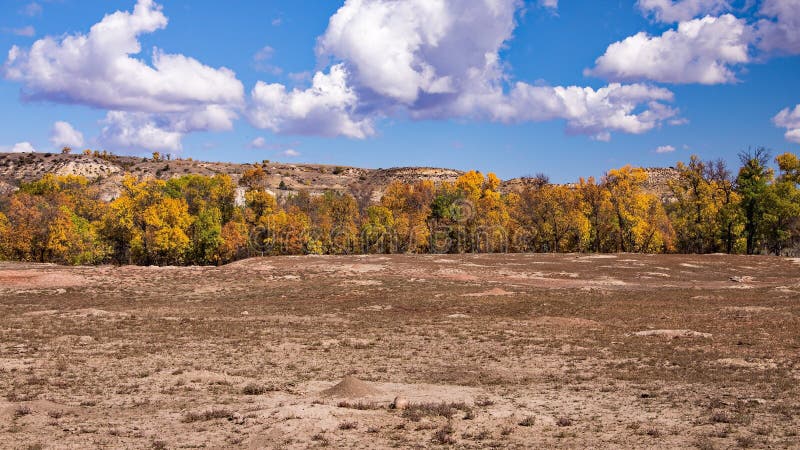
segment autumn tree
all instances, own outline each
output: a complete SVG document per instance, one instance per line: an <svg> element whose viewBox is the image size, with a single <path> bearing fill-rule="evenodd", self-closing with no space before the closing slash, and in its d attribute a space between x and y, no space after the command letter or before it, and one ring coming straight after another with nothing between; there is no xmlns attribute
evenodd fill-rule
<svg viewBox="0 0 800 450"><path fill-rule="evenodd" d="M764 194L764 211L762 231L767 249L775 255L781 255L784 249L795 247L800 243L800 190L797 185L800 181L800 162L796 156L790 153L785 153L775 158L779 168L779 175L772 184L768 186Z"/></svg>
<svg viewBox="0 0 800 450"><path fill-rule="evenodd" d="M663 207L657 196L644 192L643 185L648 176L643 169L626 166L622 168L610 170L604 179L604 185L608 190L614 216L614 231L618 251L627 252L649 252L670 251L673 245L673 231Z"/></svg>
<svg viewBox="0 0 800 450"><path fill-rule="evenodd" d="M588 240L589 244L588 249L595 252L607 251L613 246L612 242L614 206L611 201L611 193L601 184L596 182L594 176L587 179L580 178L578 185L578 193L580 197L580 209L584 217L588 220L589 230Z"/></svg>

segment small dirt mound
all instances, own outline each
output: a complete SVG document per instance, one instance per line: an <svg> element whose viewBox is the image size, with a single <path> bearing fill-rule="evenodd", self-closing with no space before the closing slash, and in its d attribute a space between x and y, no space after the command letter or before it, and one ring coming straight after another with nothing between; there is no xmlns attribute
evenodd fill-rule
<svg viewBox="0 0 800 450"><path fill-rule="evenodd" d="M352 376L348 375L342 381L330 388L322 391L321 394L327 397L354 398L363 397L380 394L381 391L371 386L367 383Z"/></svg>

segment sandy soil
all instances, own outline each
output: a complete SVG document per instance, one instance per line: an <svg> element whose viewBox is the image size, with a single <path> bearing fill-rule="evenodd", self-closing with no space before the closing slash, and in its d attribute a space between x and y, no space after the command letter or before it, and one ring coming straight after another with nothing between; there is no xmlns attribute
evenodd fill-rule
<svg viewBox="0 0 800 450"><path fill-rule="evenodd" d="M290 257L245 260L222 268L126 267L71 268L46 265L0 263L0 448L178 448L195 447L292 448L403 448L660 447L798 447L800 436L800 261L767 257L642 255L402 255L398 256Z"/></svg>

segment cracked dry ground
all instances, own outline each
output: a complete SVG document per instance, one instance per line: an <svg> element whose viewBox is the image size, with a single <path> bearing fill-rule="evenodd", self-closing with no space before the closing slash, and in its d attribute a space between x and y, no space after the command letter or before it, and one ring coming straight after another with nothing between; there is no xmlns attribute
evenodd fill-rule
<svg viewBox="0 0 800 450"><path fill-rule="evenodd" d="M314 446L376 448L477 447L793 447L800 443L800 264L794 260L768 257L647 255L480 255L297 257L251 259L220 268L68 267L5 263L0 266L0 446L11 448L172 448L187 447L304 448ZM381 393L363 398L335 398L321 393L350 373ZM407 409L389 409L389 403L398 395L411 402Z"/></svg>

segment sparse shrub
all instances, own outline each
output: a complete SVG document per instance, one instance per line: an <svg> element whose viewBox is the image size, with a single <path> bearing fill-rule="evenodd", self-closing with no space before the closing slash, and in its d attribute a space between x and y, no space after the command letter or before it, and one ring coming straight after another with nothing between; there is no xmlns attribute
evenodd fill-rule
<svg viewBox="0 0 800 450"><path fill-rule="evenodd" d="M728 414L724 412L719 411L714 413L713 413L711 417L711 422L716 423L731 423L731 419L729 415Z"/></svg>
<svg viewBox="0 0 800 450"><path fill-rule="evenodd" d="M648 428L645 433L647 435L651 437L656 438L661 436L661 432L658 429L654 428Z"/></svg>
<svg viewBox="0 0 800 450"><path fill-rule="evenodd" d="M202 421L207 421L217 419L233 419L233 413L226 409L220 408L218 409L214 409L198 413L190 412L183 416L182 422L187 423Z"/></svg>
<svg viewBox="0 0 800 450"><path fill-rule="evenodd" d="M464 402L442 402L440 403L410 403L406 409L403 412L402 416L413 421L419 421L422 417L431 416L439 416L449 419L453 417L456 411L460 410L465 412L470 409Z"/></svg>
<svg viewBox="0 0 800 450"><path fill-rule="evenodd" d="M476 398L474 402L475 405L481 407L486 407L494 405L494 401L491 400L488 396L483 395L476 397Z"/></svg>
<svg viewBox="0 0 800 450"><path fill-rule="evenodd" d="M14 411L14 417L17 418L22 417L28 415L32 413L32 410L26 405L19 405Z"/></svg>
<svg viewBox="0 0 800 450"><path fill-rule="evenodd" d="M370 410L381 409L381 406L374 402L368 402L370 403L359 401L357 402L341 401L337 405L337 407L342 408L354 409L359 410Z"/></svg>
<svg viewBox="0 0 800 450"><path fill-rule="evenodd" d="M242 390L243 395L261 395L267 392L270 392L276 390L270 386L269 387L253 383L248 383Z"/></svg>
<svg viewBox="0 0 800 450"><path fill-rule="evenodd" d="M535 424L536 420L534 416L527 416L521 421L519 423L520 426L527 427L533 426Z"/></svg>
<svg viewBox="0 0 800 450"><path fill-rule="evenodd" d="M343 421L345 422L341 422L338 426L338 429L343 430L350 430L355 429L358 427L358 423L354 421Z"/></svg>
<svg viewBox="0 0 800 450"><path fill-rule="evenodd" d="M321 432L313 435L311 438L312 441L317 442L322 446L326 446L329 445L329 441L326 436L322 433Z"/></svg>
<svg viewBox="0 0 800 450"><path fill-rule="evenodd" d="M435 443L443 445L451 445L457 443L453 435L454 431L453 427L449 423L441 428L436 431L433 436L432 441Z"/></svg>
<svg viewBox="0 0 800 450"><path fill-rule="evenodd" d="M570 426L574 423L573 422L570 418L565 417L561 417L556 421L556 425L560 427L566 427Z"/></svg>

